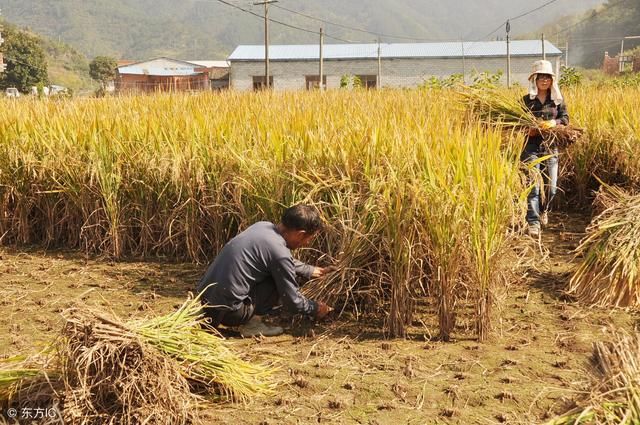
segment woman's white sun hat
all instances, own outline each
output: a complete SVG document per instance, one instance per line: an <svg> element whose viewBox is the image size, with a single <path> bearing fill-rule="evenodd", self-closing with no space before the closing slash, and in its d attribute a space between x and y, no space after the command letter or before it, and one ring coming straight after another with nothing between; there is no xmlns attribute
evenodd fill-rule
<svg viewBox="0 0 640 425"><path fill-rule="evenodd" d="M530 80L537 74L546 74L550 75L555 78L555 76L551 62L544 60L540 60L533 62L532 71L528 78Z"/></svg>
<svg viewBox="0 0 640 425"><path fill-rule="evenodd" d="M551 93L551 98L557 106L563 102L563 97L560 90L551 62L544 60L539 60L532 63L532 71L528 78L529 82L529 93L530 99L535 99L538 94L538 90L536 82L536 76L539 74L546 74L552 76L552 85L550 89Z"/></svg>

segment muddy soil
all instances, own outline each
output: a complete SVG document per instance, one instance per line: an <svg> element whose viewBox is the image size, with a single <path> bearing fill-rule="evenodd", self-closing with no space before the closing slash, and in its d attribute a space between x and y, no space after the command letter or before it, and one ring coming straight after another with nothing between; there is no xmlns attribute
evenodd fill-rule
<svg viewBox="0 0 640 425"><path fill-rule="evenodd" d="M275 317L271 320L286 328L280 337L243 339L229 334L235 349L251 360L272 362L278 367L276 375L280 385L276 396L256 400L246 405L219 404L203 412L206 423L217 424L510 424L538 424L571 406L586 381L593 342L601 339L609 327L632 329L638 322L639 314L627 311L589 308L579 305L564 293L572 265L572 252L582 236L588 219L582 216L555 214L536 251L539 259L522 280L511 284L501 304L501 318L489 343L479 343L474 339L471 317L458 320L454 341L447 343L437 342L431 337L437 333L436 320L431 308L425 306L415 320L406 339L385 339L376 320L368 317L356 322L346 315L332 322L317 324L291 317ZM79 253L0 249L0 357L35 352L57 334L62 323L59 313L76 303L83 303L110 311L123 318L167 313L182 302L204 271L204 266L157 261L112 263L106 260L86 259Z"/></svg>

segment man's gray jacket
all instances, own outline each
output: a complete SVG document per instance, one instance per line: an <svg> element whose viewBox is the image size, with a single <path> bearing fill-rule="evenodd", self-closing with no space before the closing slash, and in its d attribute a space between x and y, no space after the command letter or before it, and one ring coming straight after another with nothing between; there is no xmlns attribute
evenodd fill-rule
<svg viewBox="0 0 640 425"><path fill-rule="evenodd" d="M252 286L272 278L285 308L292 312L314 316L317 311L317 303L301 296L296 279L297 275L309 280L314 270L313 266L294 260L284 238L278 233L274 224L270 222L258 222L249 227L227 243L216 257L199 283L197 289L198 293L204 291L201 299L211 306L224 307L234 311L239 309L248 297Z"/></svg>

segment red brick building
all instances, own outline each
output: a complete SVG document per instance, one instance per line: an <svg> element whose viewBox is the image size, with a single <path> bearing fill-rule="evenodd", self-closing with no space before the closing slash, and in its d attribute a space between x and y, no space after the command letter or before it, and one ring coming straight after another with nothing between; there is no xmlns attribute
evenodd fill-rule
<svg viewBox="0 0 640 425"><path fill-rule="evenodd" d="M603 72L608 75L619 75L621 66L620 62L622 61L624 65L630 64L632 72L640 72L640 52L636 52L634 56L623 56L622 60L619 54L614 57L613 58L609 56L608 52L605 52L602 68Z"/></svg>
<svg viewBox="0 0 640 425"><path fill-rule="evenodd" d="M227 76L227 87L228 85L228 66L226 62L214 61L185 61L162 57L142 62L120 62L116 72L115 87L116 91L123 92L131 91L144 92L169 91L195 91L212 89L216 82Z"/></svg>

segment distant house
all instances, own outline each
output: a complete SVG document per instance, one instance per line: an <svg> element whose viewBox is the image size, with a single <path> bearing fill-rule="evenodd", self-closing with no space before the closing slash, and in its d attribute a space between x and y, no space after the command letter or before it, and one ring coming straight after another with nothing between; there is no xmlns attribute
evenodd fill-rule
<svg viewBox="0 0 640 425"><path fill-rule="evenodd" d="M189 62L202 66L208 69L209 71L210 88L214 90L229 88L229 62L225 60L225 61L192 60L191 60Z"/></svg>
<svg viewBox="0 0 640 425"><path fill-rule="evenodd" d="M506 83L507 47L504 41L484 42L404 43L381 44L378 51L378 44L328 44L323 47L323 84L329 88L340 87L342 76L357 76L365 87L375 87L378 83L378 60L380 60L381 82L382 87L416 87L430 77L447 77L453 74L463 74L468 77L474 72L503 72L502 80ZM310 89L319 85L319 45L271 45L269 49L270 65L270 85L277 90ZM265 82L264 63L264 45L241 45L236 48L228 58L231 68L230 75L231 87L240 90L260 89ZM510 42L512 81L525 85L533 62L542 58L542 42L538 40L518 40ZM546 40L545 50L546 58L554 63L554 69L558 68L562 52Z"/></svg>
<svg viewBox="0 0 640 425"><path fill-rule="evenodd" d="M214 88L223 88L228 87L228 65L226 61L185 61L162 57L146 61L138 62L120 61L117 68L115 83L116 91L137 91L144 92L167 91L187 91L208 90Z"/></svg>

